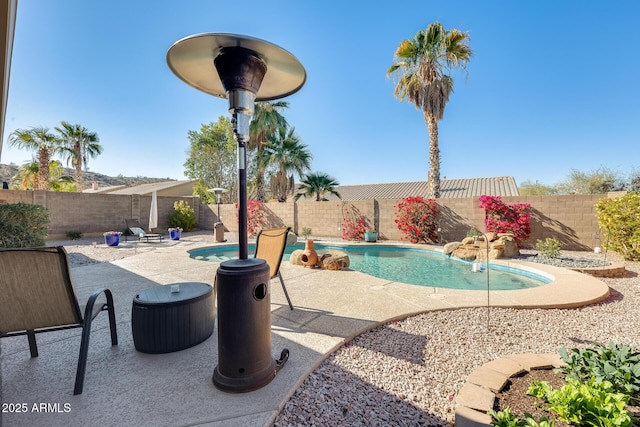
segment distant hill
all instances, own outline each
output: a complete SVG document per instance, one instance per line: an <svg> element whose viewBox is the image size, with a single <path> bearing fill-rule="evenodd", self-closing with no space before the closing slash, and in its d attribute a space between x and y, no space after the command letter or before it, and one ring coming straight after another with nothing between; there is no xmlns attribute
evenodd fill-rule
<svg viewBox="0 0 640 427"><path fill-rule="evenodd" d="M173 181L173 179L167 178L130 177L125 177L120 175L116 177L109 176L98 173L88 171L84 173L84 183L85 187L90 187L92 182L97 182L100 187L122 185L133 186L150 183ZM12 177L16 175L19 167L15 165L0 164L0 181L11 182ZM75 176L75 170L68 168L64 168L66 174L70 176Z"/></svg>

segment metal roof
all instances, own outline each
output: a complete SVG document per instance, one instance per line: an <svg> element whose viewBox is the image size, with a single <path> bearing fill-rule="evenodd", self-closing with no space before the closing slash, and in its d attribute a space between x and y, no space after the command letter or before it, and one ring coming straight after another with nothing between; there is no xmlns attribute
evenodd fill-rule
<svg viewBox="0 0 640 427"><path fill-rule="evenodd" d="M449 179L441 179L441 198L472 198L487 195L507 197L520 195L514 178L510 176L501 177ZM338 186L336 190L344 200L391 199L399 199L414 196L428 197L427 181L355 185L346 185ZM330 200L340 200L336 197L328 194L324 196Z"/></svg>

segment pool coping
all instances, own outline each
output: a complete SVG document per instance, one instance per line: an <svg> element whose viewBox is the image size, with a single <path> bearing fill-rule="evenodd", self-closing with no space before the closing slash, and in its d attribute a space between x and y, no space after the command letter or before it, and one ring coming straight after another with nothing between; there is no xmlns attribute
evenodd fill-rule
<svg viewBox="0 0 640 427"><path fill-rule="evenodd" d="M574 308L599 302L607 299L611 293L609 287L595 276L571 269L510 258L491 260L489 264L515 270L519 270L540 276L550 280L550 283L531 288L511 290L491 290L489 285L489 294L498 298L490 303L491 307L530 308ZM313 240L320 245L351 247L387 247L417 249L442 253L443 248L439 246L399 242L379 243L353 242L340 242L321 240ZM237 246L237 242L232 242L195 248L186 251L191 258L191 252ZM437 289L441 296L449 294L454 297L460 292L487 292L483 290L466 290L438 287L433 289ZM420 286L393 281L408 286ZM613 268L619 267L615 264ZM469 306L478 306L474 304Z"/></svg>

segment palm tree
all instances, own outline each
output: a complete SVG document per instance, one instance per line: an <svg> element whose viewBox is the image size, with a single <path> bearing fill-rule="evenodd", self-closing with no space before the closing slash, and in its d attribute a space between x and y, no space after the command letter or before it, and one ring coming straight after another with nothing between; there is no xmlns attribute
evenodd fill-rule
<svg viewBox="0 0 640 427"><path fill-rule="evenodd" d="M103 148L99 143L99 136L94 132L90 132L84 127L78 124L72 125L65 121L61 121L61 127L54 128L60 133L62 142L64 145L62 149L64 157L69 161L70 160L72 165L75 169L75 180L79 188L82 188L82 180L83 182L82 169L83 165L87 168L89 157L93 158L102 153Z"/></svg>
<svg viewBox="0 0 640 427"><path fill-rule="evenodd" d="M306 175L302 180L294 199L296 201L301 197L315 197L316 201L328 201L324 196L327 193L332 194L341 199L340 195L334 188L340 185L336 179L325 173L317 172Z"/></svg>
<svg viewBox="0 0 640 427"><path fill-rule="evenodd" d="M394 62L387 71L387 76L400 75L393 94L402 102L407 98L417 109L422 110L429 134L429 156L428 189L430 197L440 198L440 157L438 135L438 121L442 119L445 107L453 90L453 79L449 73L456 67L466 71L466 66L473 53L467 43L469 36L456 29L448 31L438 22L434 22L424 30L419 31L413 39L402 40L394 55Z"/></svg>
<svg viewBox="0 0 640 427"><path fill-rule="evenodd" d="M39 190L45 190L49 189L49 164L50 158L60 150L60 141L56 136L50 133L48 128L44 127L35 127L30 129L18 129L11 133L8 140L9 145L35 152L38 166L38 170L34 180L34 189Z"/></svg>
<svg viewBox="0 0 640 427"><path fill-rule="evenodd" d="M48 167L49 171L49 177L48 189L54 191L77 191L74 183L72 177L64 174L64 170L59 160L51 160ZM33 190L35 182L39 172L39 165L37 161L33 160L24 164L19 168L18 172L12 179L12 185L22 190Z"/></svg>
<svg viewBox="0 0 640 427"><path fill-rule="evenodd" d="M269 102L259 102L255 103L253 116L250 124L249 131L250 136L249 143L249 147L257 151L258 165L255 172L256 186L256 199L260 201L264 200L264 181L265 169L261 167L259 159L261 150L263 149L263 145L268 142L270 136L274 134L279 127L287 126L286 119L282 116L281 111L288 107L289 103L285 101L273 101Z"/></svg>
<svg viewBox="0 0 640 427"><path fill-rule="evenodd" d="M301 177L310 167L312 155L308 149L307 145L303 144L293 128L281 126L275 134L271 135L268 142L264 145L262 151L264 154L259 162L266 166L265 169L271 166L277 170L270 176L271 191L272 195L278 198L278 202L286 202L288 195L294 193L295 187L294 175Z"/></svg>

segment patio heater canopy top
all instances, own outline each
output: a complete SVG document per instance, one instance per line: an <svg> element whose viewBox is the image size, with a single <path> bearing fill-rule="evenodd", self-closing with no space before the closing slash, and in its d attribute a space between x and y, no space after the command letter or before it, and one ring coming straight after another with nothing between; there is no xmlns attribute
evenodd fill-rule
<svg viewBox="0 0 640 427"><path fill-rule="evenodd" d="M243 35L220 33L204 33L188 36L174 43L167 52L167 62L172 72L187 84L199 90L217 97L224 98L228 97L222 81L214 64L214 60L225 48L243 48L249 50L265 63L267 70L256 96L255 101L267 101L283 98L297 92L304 84L306 80L306 71L297 58L287 51L267 41Z"/></svg>

